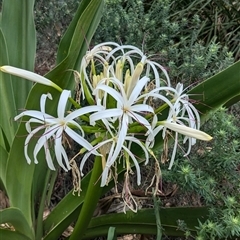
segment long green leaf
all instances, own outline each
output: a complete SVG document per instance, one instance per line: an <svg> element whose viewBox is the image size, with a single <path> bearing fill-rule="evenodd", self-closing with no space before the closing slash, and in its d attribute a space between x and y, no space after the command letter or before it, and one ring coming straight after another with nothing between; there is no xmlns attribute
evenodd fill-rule
<svg viewBox="0 0 240 240"><path fill-rule="evenodd" d="M6 189L6 170L8 155L7 151L1 146L0 147L0 188L1 190L3 186L4 189ZM3 185L2 187L1 185L2 183Z"/></svg>
<svg viewBox="0 0 240 240"><path fill-rule="evenodd" d="M69 43L71 43L73 39L73 35L76 34L79 36L79 40L83 41L85 36L86 36L88 29L85 28L79 29L78 25L79 21L79 16L81 16L83 12L84 12L91 0L86 0L81 2L73 19L70 24L59 45L58 53L57 54L57 63L59 63L66 58L71 50L71 48L70 48L72 44ZM88 21L92 21L93 20L89 18ZM102 4L102 3L100 0L99 3ZM85 41L88 41L86 38ZM95 2L96 8L97 6ZM78 31L75 30L78 29ZM80 39L83 38L83 40ZM80 29L80 33L79 31Z"/></svg>
<svg viewBox="0 0 240 240"><path fill-rule="evenodd" d="M228 102L232 99L235 100L230 103L233 104L238 100L237 96L240 95L240 60L233 65L217 74L203 82L191 90L189 93L193 99L197 102L196 107L201 114L203 118L207 118L210 111L215 110L221 106L222 106Z"/></svg>
<svg viewBox="0 0 240 240"><path fill-rule="evenodd" d="M73 75L73 74L70 70L74 69L78 70L80 66L80 62L85 54L87 48L87 44L91 39L95 31L100 20L102 14L103 0L83 0L80 5L76 15L73 20L73 23L70 24L70 30L65 33L63 40L60 45L58 61L59 65L46 75L46 77L52 80L60 86L64 88L72 89L74 85L74 81L70 81ZM83 9L82 5L86 7ZM83 31L86 35L82 34ZM75 27L73 30L73 25Z"/></svg>
<svg viewBox="0 0 240 240"><path fill-rule="evenodd" d="M32 210L33 204L31 196L34 168L35 166L33 162L30 166L25 160L23 146L24 148L24 139L26 135L26 132L22 123L22 127L20 127L14 140L11 149L8 160L6 174L6 188L10 202L10 206L20 208L28 222L30 226L32 223ZM32 145L29 145L29 151L33 151Z"/></svg>
<svg viewBox="0 0 240 240"><path fill-rule="evenodd" d="M27 237L27 236L20 233L16 231L6 230L8 229L1 229L0 227L0 236L2 240L4 239L5 240L15 240L13 239L20 240L34 240Z"/></svg>
<svg viewBox="0 0 240 240"><path fill-rule="evenodd" d="M16 231L26 236L30 239L34 239L33 231L32 230L28 224L28 223L22 212L19 209L15 208L7 208L3 210L0 210L0 224L5 223L9 223L13 226Z"/></svg>
<svg viewBox="0 0 240 240"><path fill-rule="evenodd" d="M95 237L106 236L108 231L109 227L115 227L118 234L136 233L143 234L157 234L157 229L154 209L144 209L137 212L138 213L133 213L130 211L125 214L123 213L119 213L104 215L94 218L92 220L86 233L82 239L92 239ZM159 213L161 217L162 226L163 230L163 234L166 234L168 236L184 236L184 232L180 231L178 225L178 221L182 220L186 223L187 227L192 233L193 235L196 234L196 230L195 226L198 226L198 220L203 221L207 219L208 213L208 208L204 207L178 207L176 208L161 208Z"/></svg>
<svg viewBox="0 0 240 240"><path fill-rule="evenodd" d="M3 34L6 40L7 47L9 59L9 64L13 66L33 71L34 69L36 46L36 37L33 12L34 0L23 0L19 1L11 0L3 0L2 11L2 18L1 25ZM32 86L31 82L22 81L16 77L12 77L13 81L13 87L16 107L14 110L16 111L24 108L27 96ZM4 62L1 64L8 64L8 62Z"/></svg>
<svg viewBox="0 0 240 240"><path fill-rule="evenodd" d="M13 118L16 113L16 108L13 91L12 82L11 76L7 74L0 72L0 97L1 107L2 111L0 115L0 128L1 126L0 135L0 145L4 147L8 152L9 150L6 144L11 145L12 142L14 137L14 134L17 128L17 123L13 122ZM5 39L1 29L0 30L0 47L1 51L0 56L0 66L9 63L8 57L8 53ZM6 140L4 138L4 134L6 137ZM6 141L7 140L8 144Z"/></svg>

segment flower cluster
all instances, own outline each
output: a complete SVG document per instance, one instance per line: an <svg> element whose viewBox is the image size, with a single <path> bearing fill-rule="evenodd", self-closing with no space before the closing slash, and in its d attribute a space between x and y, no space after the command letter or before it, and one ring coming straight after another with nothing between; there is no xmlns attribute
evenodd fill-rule
<svg viewBox="0 0 240 240"><path fill-rule="evenodd" d="M26 129L29 134L26 139L24 150L27 162L31 162L28 152L28 143L36 133L43 130L43 133L37 142L33 153L34 163L38 162L37 155L41 148L45 150L46 159L50 169L55 169L52 156L49 150L49 140L54 140L54 151L57 162L66 171L71 168L67 155L62 144L63 135L66 134L84 148L84 154L80 166L80 171L83 175L83 166L91 154L101 156L103 169L101 180L101 186L105 186L114 176L113 174L117 164L122 163L126 170L125 177L125 183L129 182L129 173L132 173L131 165L135 165L137 176L137 184L141 184L141 178L138 155L133 149L137 149L144 154L145 164L148 163L156 137L160 131L164 140L172 130L175 134L170 134L174 139L174 146L169 168L172 167L177 149L179 133L185 135L184 142L188 142L188 148L186 155L190 152L192 146L197 139L210 140L210 136L199 130L200 124L200 118L196 109L190 101L188 95L184 92L183 85L178 83L176 88L172 87L167 72L163 66L151 60L139 49L130 45L121 45L111 42L96 45L92 50L87 52L82 60L80 71L76 73L81 85L82 98L87 100L89 105L76 110L65 116L66 106L71 91L61 89L55 84L49 80L39 76L37 74L7 66L0 67L2 71L17 75L33 81L51 86L61 92L57 110L57 117L51 116L45 112L46 99L53 97L49 94L43 94L40 101L40 111L32 110L25 111L16 116L15 121L24 116L30 117L26 124ZM84 137L84 130L76 119L84 115L89 120L88 124L102 130L94 135L101 140L94 144L90 144ZM124 194L128 206L134 210L130 194L126 187ZM31 129L31 123L39 124L38 128Z"/></svg>

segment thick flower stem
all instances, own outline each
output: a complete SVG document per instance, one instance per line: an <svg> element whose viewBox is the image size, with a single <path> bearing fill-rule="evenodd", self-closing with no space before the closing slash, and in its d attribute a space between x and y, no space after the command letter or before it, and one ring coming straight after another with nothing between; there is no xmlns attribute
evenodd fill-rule
<svg viewBox="0 0 240 240"><path fill-rule="evenodd" d="M80 212L78 219L74 228L73 232L70 237L69 240L79 240L83 238L84 236L84 232L85 232L92 217L97 204L99 199L101 195L102 189L100 186L100 178L102 171L102 164L101 157L97 156L96 155L93 168L91 176L86 194L83 205Z"/></svg>

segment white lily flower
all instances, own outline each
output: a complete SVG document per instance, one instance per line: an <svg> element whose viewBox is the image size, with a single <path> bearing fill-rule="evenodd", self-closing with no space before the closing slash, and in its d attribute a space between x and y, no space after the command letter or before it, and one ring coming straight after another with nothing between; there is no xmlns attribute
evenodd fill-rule
<svg viewBox="0 0 240 240"><path fill-rule="evenodd" d="M176 93L174 94L174 98L172 101L174 105L174 111L170 110L169 112L169 116L167 120L168 122L177 123L181 125L186 125L191 128L194 129L199 130L200 128L200 117L198 111L190 101L189 97L185 92L184 94L183 84L179 83L178 83L176 87ZM191 148L196 142L196 138L189 136L185 134L185 136L183 142L184 143L188 142L188 149L185 155L183 156L187 156L191 152ZM177 133L175 137L175 143L177 140ZM177 145L177 143L174 144Z"/></svg>
<svg viewBox="0 0 240 240"><path fill-rule="evenodd" d="M123 63L127 60L130 66L131 75L133 75L135 68L134 63L135 65L135 59L141 59L141 61L140 62L144 65L142 66L146 66L146 70L144 76L149 77L150 79L150 74L154 75L153 76L152 78L153 80L154 78L156 87L160 87L160 77L159 72L161 72L165 75L167 85L170 86L170 80L168 75L167 72L164 67L159 64L155 62L150 60L140 49L134 46L130 45L123 45L117 47L111 51L110 51L106 57L106 60L109 61L113 58L115 65L120 58ZM117 57L114 56L115 53Z"/></svg>
<svg viewBox="0 0 240 240"><path fill-rule="evenodd" d="M155 62L150 60L141 50L136 47L129 45L120 45L116 43L112 42L106 42L95 46L92 50L87 52L82 61L80 69L81 76L80 81L86 81L91 91L95 89L97 77L95 76L100 76L107 79L112 77L116 78L123 83L125 87L125 91L128 97L129 97L131 93L138 81L138 80L145 76L153 81L156 88L160 87L160 81L164 81L170 87L170 80L167 72L164 67L159 64ZM88 76L87 71L88 67L90 71L90 76ZM160 79L160 73L163 73L164 77ZM82 95L84 98L84 91L82 87ZM95 70L95 62L97 67Z"/></svg>
<svg viewBox="0 0 240 240"><path fill-rule="evenodd" d="M139 80L132 92L129 98L127 96L124 89L123 83L116 79L111 79L112 83L117 85L119 89L119 92L109 86L99 83L93 93L98 100L99 91L102 91L112 96L116 101L117 106L114 108L107 109L94 113L90 117L90 122L93 126L96 121L105 119L114 122L119 119L119 128L118 126L119 134L119 140L117 144L118 146L122 145L127 134L128 127L129 123L135 121L142 125L146 127L149 132L152 132L151 123L147 119L142 116L142 113L146 113L146 112L154 114L154 111L152 107L146 104L136 104L141 98L140 94L148 79L147 77L143 77L143 78ZM115 152L116 156L119 153Z"/></svg>
<svg viewBox="0 0 240 240"><path fill-rule="evenodd" d="M21 113L14 118L14 120L17 120L24 116L32 117L26 122L26 128L29 134L25 141L24 151L26 159L29 164L31 163L31 159L28 155L28 144L29 142L35 134L44 129L44 132L41 136L37 142L33 152L34 162L38 164L37 156L41 148L44 147L47 162L49 169L55 170L49 148L49 140L53 138L54 144L54 150L57 161L60 166L66 171L71 168L69 164L67 155L62 145L63 134L66 134L79 144L96 155L100 155L93 147L89 142L84 139L84 133L81 127L74 119L82 115L92 112L101 110L99 106L91 106L82 108L75 111L65 116L65 111L68 99L70 96L70 91L63 90L60 97L58 105L57 112L58 117L56 118L46 113L45 112L45 106L47 98L52 98L51 94L43 94L40 101L40 111L34 110L27 110ZM31 123L37 123L41 125L33 130L31 128ZM69 126L73 127L79 130L82 134L82 136L71 129Z"/></svg>
<svg viewBox="0 0 240 240"><path fill-rule="evenodd" d="M3 72L11 74L28 80L48 86L50 86L61 92L62 92L62 89L60 87L50 80L42 76L27 70L25 70L18 68L10 66L1 66L0 69Z"/></svg>
<svg viewBox="0 0 240 240"><path fill-rule="evenodd" d="M176 93L175 93L173 101L175 106L176 111L179 112L181 111L181 116L183 117L187 115L187 116L189 120L189 126L192 128L200 129L200 118L199 114L197 110L194 106L190 101L189 97L185 92L184 94L183 84L179 83L178 83L176 87Z"/></svg>
<svg viewBox="0 0 240 240"><path fill-rule="evenodd" d="M169 168L170 170L173 165L177 149L178 141L178 135L179 133L184 135L183 143L188 142L188 150L184 156L187 156L190 152L192 146L196 143L196 139L207 141L211 140L213 138L205 133L199 130L200 126L200 117L195 107L190 103L188 95L183 93L183 84L178 83L175 90L168 87L162 87L164 91L168 91L168 95L173 96L173 98L170 103L162 98L161 91L161 86L159 89L155 89L149 93L145 94L147 98L151 96L158 98L164 101L168 104L169 108L169 114L168 118L164 121L158 122L157 116L154 116L152 123L153 132L148 134L146 141L146 145L153 148L155 137L162 130L162 136L164 140L166 134L166 130L169 129L175 132L174 137L174 144L171 158Z"/></svg>

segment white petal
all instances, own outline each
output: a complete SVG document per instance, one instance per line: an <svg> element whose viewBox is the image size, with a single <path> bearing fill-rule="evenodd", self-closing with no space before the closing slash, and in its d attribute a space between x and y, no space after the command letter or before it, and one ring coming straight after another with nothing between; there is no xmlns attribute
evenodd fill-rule
<svg viewBox="0 0 240 240"><path fill-rule="evenodd" d="M49 98L51 100L52 100L52 96L49 92L48 94L42 94L41 98L40 99L40 110L42 113L46 113L45 112L46 99Z"/></svg>
<svg viewBox="0 0 240 240"><path fill-rule="evenodd" d="M93 95L95 95L97 90L101 90L108 93L109 94L119 103L123 106L125 102L123 98L120 94L119 92L112 88L108 86L104 85L101 84L100 86L99 84L93 92Z"/></svg>
<svg viewBox="0 0 240 240"><path fill-rule="evenodd" d="M39 138L36 144L33 152L34 160L35 163L38 163L37 156L37 155L40 150L48 140L48 139L52 137L58 129L56 126L53 126L47 129L45 129L45 131L43 135Z"/></svg>
<svg viewBox="0 0 240 240"><path fill-rule="evenodd" d="M93 152L92 153L92 154L100 156L100 155L95 149L94 151L94 147L86 140L81 136L71 129L72 128L66 127L65 130L66 133L75 141L80 145L89 151Z"/></svg>
<svg viewBox="0 0 240 240"><path fill-rule="evenodd" d="M113 161L112 162L113 158L113 156L112 158L115 149L115 145L116 145L115 139L113 139L112 138L113 142L110 149L108 154L108 158L102 174L101 185L101 186L105 186L107 183L109 169L110 169L115 160Z"/></svg>
<svg viewBox="0 0 240 240"><path fill-rule="evenodd" d="M60 90L61 90L61 88L53 82L46 78L30 71L25 70L18 68L10 66L2 66L0 69L2 71L19 77L24 78L31 81L45 85L54 87L55 89Z"/></svg>
<svg viewBox="0 0 240 240"><path fill-rule="evenodd" d="M85 107L75 110L69 114L65 117L65 121L67 121L67 122L73 119L78 118L78 117L91 112L96 112L104 110L102 106L88 106L86 107Z"/></svg>
<svg viewBox="0 0 240 240"><path fill-rule="evenodd" d="M28 145L32 137L39 131L44 128L44 126L40 126L38 127L29 133L25 140L24 150L24 154L28 164L32 163L31 162L31 159L29 157L27 149L28 151Z"/></svg>
<svg viewBox="0 0 240 240"><path fill-rule="evenodd" d="M102 173L101 184L100 186L103 187L106 185L108 177L109 167L107 166L106 165Z"/></svg>
<svg viewBox="0 0 240 240"><path fill-rule="evenodd" d="M163 126L159 126L155 128L154 127L153 132L148 131L150 132L148 132L148 136L145 142L146 142L146 146L152 148L154 145L155 141L155 137L159 132L160 131L165 127Z"/></svg>
<svg viewBox="0 0 240 240"><path fill-rule="evenodd" d="M125 139L129 141L133 142L137 144L141 147L144 152L146 161L145 160L145 165L148 163L149 159L149 155L145 145L138 139L134 137L130 136L127 136ZM129 147L128 147L129 149L131 148Z"/></svg>
<svg viewBox="0 0 240 240"><path fill-rule="evenodd" d="M139 123L145 127L151 132L152 130L151 124L143 117L140 115L134 112L135 113L130 114L129 112L129 115Z"/></svg>
<svg viewBox="0 0 240 240"><path fill-rule="evenodd" d="M121 127L121 131L120 129L119 134L117 142L114 153L113 154L111 157L108 157L109 161L108 159L107 161L110 167L113 164L119 156L120 153L124 142L127 134L128 124L125 124L124 120Z"/></svg>
<svg viewBox="0 0 240 240"><path fill-rule="evenodd" d="M95 124L95 122L101 119L105 119L109 118L120 117L123 115L123 110L119 109L108 109L104 110L100 112L95 113L90 116L90 124L93 125Z"/></svg>
<svg viewBox="0 0 240 240"><path fill-rule="evenodd" d="M69 164L67 155L62 145L62 137L63 129L60 128L56 134L55 137L55 145L54 143L55 154L57 161L60 166L61 167L66 171L70 170L71 168ZM66 168L62 161L62 156L64 157L65 163L67 167Z"/></svg>
<svg viewBox="0 0 240 240"><path fill-rule="evenodd" d="M164 122L164 124L167 128L179 133L183 134L184 135L195 138L201 140L205 141L209 141L213 138L212 137L204 132L203 132L199 130L193 129L189 127L182 125L174 123L166 122Z"/></svg>
<svg viewBox="0 0 240 240"><path fill-rule="evenodd" d="M175 159L177 149L178 139L178 134L176 131L175 136L175 140L173 149L171 158L170 163L168 169L169 170L171 170L172 167Z"/></svg>
<svg viewBox="0 0 240 240"><path fill-rule="evenodd" d="M33 118L30 119L26 122L25 127L28 133L30 133L32 131L31 127L31 123L39 123L43 125L44 125L44 122L40 120ZM42 126L43 129L45 126Z"/></svg>
<svg viewBox="0 0 240 240"><path fill-rule="evenodd" d="M48 167L52 170L56 170L54 165L53 162L50 152L48 142L45 142L44 147L46 159Z"/></svg>
<svg viewBox="0 0 240 240"><path fill-rule="evenodd" d="M92 153L91 151L89 152L87 152L83 157L80 164L80 168L81 174L85 163L89 157ZM113 141L112 137L111 139L108 139L104 141L99 143L93 147L95 151L96 150L99 149L101 147L106 144L107 144L112 141Z"/></svg>
<svg viewBox="0 0 240 240"><path fill-rule="evenodd" d="M128 153L130 157L133 161L137 172L137 184L140 185L141 183L141 179L140 168L137 160L133 154L127 147L123 146L123 149Z"/></svg>
<svg viewBox="0 0 240 240"><path fill-rule="evenodd" d="M71 92L68 90L63 90L60 96L60 98L58 104L57 112L58 114L58 118L63 119L64 119L65 112L67 103L68 102L68 98L71 96Z"/></svg>
<svg viewBox="0 0 240 240"><path fill-rule="evenodd" d="M83 138L85 136L85 134L82 128L76 121L72 120L71 120L66 123L68 124L66 125L71 126L72 129L79 129L81 132Z"/></svg>
<svg viewBox="0 0 240 240"><path fill-rule="evenodd" d="M173 105L167 98L160 94L153 92L149 92L149 93L142 95L142 97L144 96L146 100L145 99L145 103L147 99L150 97L158 98L164 101L171 109L171 110L175 112L174 106Z"/></svg>
<svg viewBox="0 0 240 240"><path fill-rule="evenodd" d="M145 77L142 78L138 81L136 85L133 89L131 93L128 101L130 105L132 105L138 97L141 92L143 88L149 80L149 78Z"/></svg>
<svg viewBox="0 0 240 240"><path fill-rule="evenodd" d="M131 111L138 112L149 112L154 113L154 111L152 107L146 104L139 104L131 106Z"/></svg>
<svg viewBox="0 0 240 240"><path fill-rule="evenodd" d="M53 119L53 117L51 115L45 114L39 111L33 110L27 110L23 112L16 116L15 116L14 120L16 121L20 118L24 116L29 116L35 118L36 118L45 122L46 119Z"/></svg>

